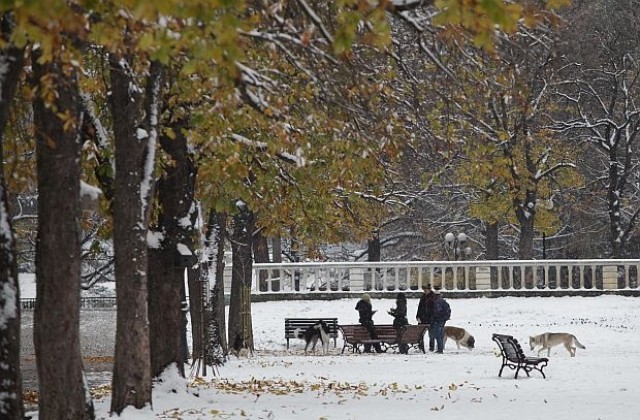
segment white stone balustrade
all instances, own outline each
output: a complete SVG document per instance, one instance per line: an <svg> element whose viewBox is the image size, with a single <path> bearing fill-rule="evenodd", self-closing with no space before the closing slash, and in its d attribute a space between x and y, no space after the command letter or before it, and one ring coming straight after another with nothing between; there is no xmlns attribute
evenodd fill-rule
<svg viewBox="0 0 640 420"><path fill-rule="evenodd" d="M254 264L253 294L302 293L327 293L372 291L377 292L418 291L427 283L449 292L464 291L555 291L578 290L638 290L638 278L640 260L525 260L469 261L422 261L302 263Z"/></svg>

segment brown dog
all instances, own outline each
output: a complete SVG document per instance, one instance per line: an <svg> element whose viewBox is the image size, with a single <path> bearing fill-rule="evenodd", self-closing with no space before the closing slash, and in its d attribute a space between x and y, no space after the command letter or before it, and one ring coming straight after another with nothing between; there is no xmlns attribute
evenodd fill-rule
<svg viewBox="0 0 640 420"><path fill-rule="evenodd" d="M444 341L446 345L447 339L451 339L455 341L459 350L461 346L468 348L470 350L474 349L475 341L474 337L470 334L463 328L451 326L444 326Z"/></svg>

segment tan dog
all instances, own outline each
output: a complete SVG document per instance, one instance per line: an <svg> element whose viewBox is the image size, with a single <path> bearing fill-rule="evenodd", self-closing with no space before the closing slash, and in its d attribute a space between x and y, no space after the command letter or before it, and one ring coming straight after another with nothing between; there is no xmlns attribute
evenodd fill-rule
<svg viewBox="0 0 640 420"><path fill-rule="evenodd" d="M565 333L551 333L547 332L536 336L530 336L529 342L532 352L536 346L541 346L538 352L538 356L543 350L547 349L547 357L549 357L551 348L558 345L563 344L565 348L569 351L571 357L575 357L576 351L576 347L583 349L587 348L581 344L573 334Z"/></svg>
<svg viewBox="0 0 640 420"><path fill-rule="evenodd" d="M451 326L444 326L444 341L446 345L447 339L451 339L455 341L458 349L462 346L467 348L470 350L474 349L475 341L474 337L470 334L463 328Z"/></svg>

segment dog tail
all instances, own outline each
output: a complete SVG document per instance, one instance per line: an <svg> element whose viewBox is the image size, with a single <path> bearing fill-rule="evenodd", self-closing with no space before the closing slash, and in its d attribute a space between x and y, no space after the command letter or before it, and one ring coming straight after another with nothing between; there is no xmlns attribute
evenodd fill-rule
<svg viewBox="0 0 640 420"><path fill-rule="evenodd" d="M574 334L573 339L575 346L582 349L586 349L586 347L580 343Z"/></svg>

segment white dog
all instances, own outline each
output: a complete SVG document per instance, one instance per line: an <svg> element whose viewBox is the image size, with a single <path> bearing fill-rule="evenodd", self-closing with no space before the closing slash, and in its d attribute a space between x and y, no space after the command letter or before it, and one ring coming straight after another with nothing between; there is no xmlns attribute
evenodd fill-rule
<svg viewBox="0 0 640 420"><path fill-rule="evenodd" d="M576 353L576 347L583 349L587 348L581 344L573 334L565 333L551 333L547 332L536 336L530 336L529 342L532 352L536 346L541 346L538 352L538 357L542 351L547 350L547 357L549 357L551 348L558 345L563 344L565 348L569 351L571 357L574 357Z"/></svg>

